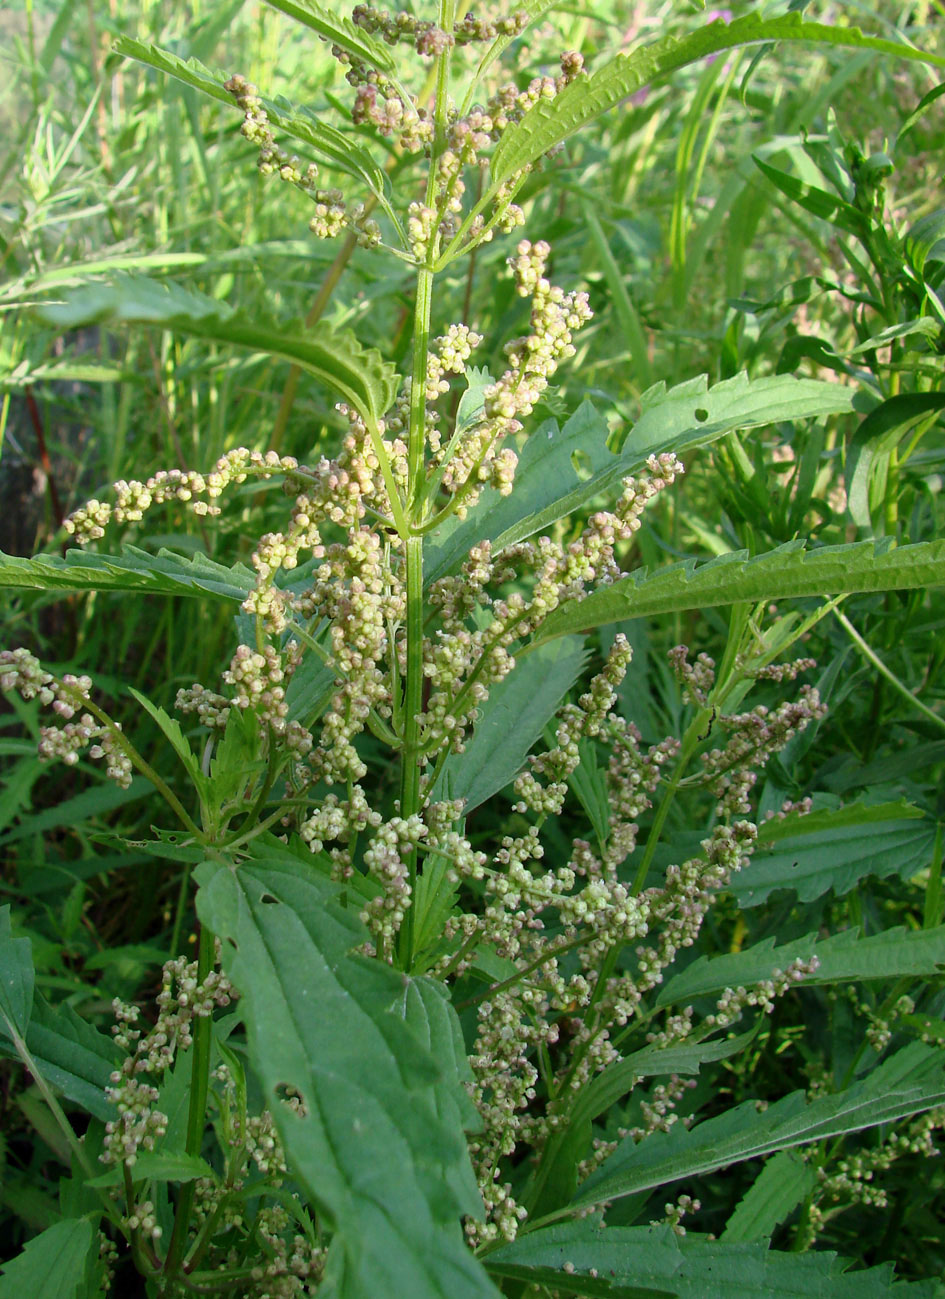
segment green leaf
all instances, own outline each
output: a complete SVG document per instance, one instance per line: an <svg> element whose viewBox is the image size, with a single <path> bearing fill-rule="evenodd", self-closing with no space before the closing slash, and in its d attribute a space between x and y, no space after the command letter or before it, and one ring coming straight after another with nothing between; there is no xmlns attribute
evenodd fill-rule
<svg viewBox="0 0 945 1299"><path fill-rule="evenodd" d="M916 221L910 228L904 241L904 251L910 263L919 275L924 273L926 263L934 249L945 241L945 209L939 208ZM936 95L945 93L940 86L932 93ZM937 257L941 261L941 248Z"/></svg>
<svg viewBox="0 0 945 1299"><path fill-rule="evenodd" d="M322 39L379 70L394 76L397 70L396 62L390 49L357 26L348 18L338 14L312 0L267 0L272 6L296 21L316 32Z"/></svg>
<svg viewBox="0 0 945 1299"><path fill-rule="evenodd" d="M442 1045L442 1020L425 993L416 991L424 1015L410 991L414 980L381 962L350 954L367 938L360 921L333 902L339 891L276 842L258 845L252 857L233 869L206 864L198 869L198 915L222 939L224 967L241 992L251 1060L277 1122L294 1174L335 1231L324 1282L328 1293L354 1299L400 1294L419 1299L495 1299L494 1289L464 1243L458 1220L461 1214L482 1215L481 1203L470 1192L467 1147L458 1120L457 1061ZM299 1115L280 1099L285 1085L298 1089L306 1112ZM426 1045L435 1039L440 1059Z"/></svg>
<svg viewBox="0 0 945 1299"><path fill-rule="evenodd" d="M945 540L893 547L869 541L807 550L802 541L792 541L751 559L744 550L699 563L693 559L649 573L644 567L580 600L562 607L550 616L534 644L556 637L627 619L742 602L753 603L803 597L826 597L843 593L923 588L945 583Z"/></svg>
<svg viewBox="0 0 945 1299"><path fill-rule="evenodd" d="M46 1080L67 1098L95 1117L107 1122L115 1117L114 1106L106 1099L105 1089L109 1084L111 1074L120 1064L121 1054L112 1038L81 1018L69 1004L52 1007L38 994L34 1001L33 1012L26 1039L30 1054Z"/></svg>
<svg viewBox="0 0 945 1299"><path fill-rule="evenodd" d="M738 1242L768 1238L785 1219L817 1185L816 1170L793 1151L782 1151L767 1160L762 1170L729 1219L721 1239L726 1242Z"/></svg>
<svg viewBox="0 0 945 1299"><path fill-rule="evenodd" d="M633 1087L633 1080L639 1077L665 1076L669 1074L696 1075L703 1064L730 1058L746 1048L756 1036L756 1028L721 1040L679 1043L666 1046L647 1046L610 1065L581 1090L572 1112L573 1121L596 1118L625 1096Z"/></svg>
<svg viewBox="0 0 945 1299"><path fill-rule="evenodd" d="M128 687L129 693L154 721L180 760L191 779L194 786L202 795L206 793L209 781L201 769L200 762L191 749L178 720L172 717L162 708L154 704L144 695L132 687Z"/></svg>
<svg viewBox="0 0 945 1299"><path fill-rule="evenodd" d="M63 556L41 555L28 559L0 553L0 588L68 591L91 590L114 590L151 594L201 597L207 595L241 604L254 585L254 573L240 563L229 569L201 554L186 558L162 549L156 556L132 546L125 546L119 555L102 555L73 548Z"/></svg>
<svg viewBox="0 0 945 1299"><path fill-rule="evenodd" d="M21 1038L25 1037L29 1023L33 1004L34 986L34 975L31 943L28 937L13 938L9 905L4 905L0 910L0 1019L11 1036L15 1033Z"/></svg>
<svg viewBox="0 0 945 1299"><path fill-rule="evenodd" d="M127 276L110 283L91 284L75 292L59 303L47 303L35 309L40 318L62 330L93 324L140 324L156 326L192 336L246 348L290 361L315 375L357 409L366 420L376 423L393 401L398 386L394 369L376 350L363 348L351 332L337 333L321 321L312 328L299 321L288 324L268 322L232 308L212 298L178 286L137 276Z"/></svg>
<svg viewBox="0 0 945 1299"><path fill-rule="evenodd" d="M914 1042L872 1071L867 1077L840 1093L807 1102L804 1092L795 1092L760 1112L752 1100L688 1129L678 1123L667 1133L657 1133L638 1144L628 1137L578 1191L573 1207L597 1204L661 1186L776 1151L867 1128L919 1113L945 1101L945 1059L941 1050Z"/></svg>
<svg viewBox="0 0 945 1299"><path fill-rule="evenodd" d="M17 1257L3 1264L0 1280L0 1299L25 1299L31 1297L46 1299L85 1299L87 1270L92 1250L98 1251L97 1234L91 1221L86 1218L62 1220L32 1239Z"/></svg>
<svg viewBox="0 0 945 1299"><path fill-rule="evenodd" d="M540 1161L522 1199L532 1217L542 1217L561 1208L572 1199L577 1185L577 1165L588 1153L592 1137L592 1121L628 1094L640 1077L697 1074L702 1064L729 1058L744 1049L756 1035L755 1028L722 1041L685 1043L662 1047L649 1046L611 1064L578 1093L570 1112L552 1134L542 1152Z"/></svg>
<svg viewBox="0 0 945 1299"><path fill-rule="evenodd" d="M742 372L709 388L707 375L698 376L669 389L660 381L641 397L641 413L615 453L608 448L608 425L589 401L585 401L561 430L553 419L544 423L529 436L520 455L513 492L506 496L487 488L464 521L448 520L425 549L425 580L431 581L453 570L480 539L492 540L494 553L539 532L601 494L616 493L622 478L638 472L650 455L707 445L729 432L759 427L784 420L808 418L851 410L855 392L838 384L778 375L752 379ZM579 475L575 462L579 456L584 470Z"/></svg>
<svg viewBox="0 0 945 1299"><path fill-rule="evenodd" d="M469 812L510 783L521 770L530 750L580 674L587 660L582 642L576 638L568 638L543 648L517 665L503 680L491 688L488 699L479 706L480 718L462 754L449 754L429 796L432 801L460 798L466 800L465 812Z"/></svg>
<svg viewBox="0 0 945 1299"><path fill-rule="evenodd" d="M597 1214L579 1221L561 1223L524 1234L486 1255L486 1266L496 1275L572 1293L604 1299L656 1299L668 1296L679 1299L826 1299L933 1299L934 1283L896 1284L889 1266L847 1272L848 1263L823 1250L802 1255L769 1251L764 1242L728 1242L689 1234L679 1239L666 1224L643 1227L605 1227Z"/></svg>
<svg viewBox="0 0 945 1299"><path fill-rule="evenodd" d="M945 394L939 392L905 393L888 398L867 415L852 438L847 454L845 472L848 506L851 516L859 527L869 528L871 523L869 496L871 472L876 459L892 450L906 434L920 421L945 408Z"/></svg>
<svg viewBox="0 0 945 1299"><path fill-rule="evenodd" d="M657 1007L690 1002L699 997L716 996L729 987L750 987L771 977L775 970L784 971L793 961L817 958L819 964L814 972L805 976L801 986L826 985L850 981L891 980L903 977L930 978L940 973L945 965L945 925L923 930L908 930L898 927L863 938L857 928L846 929L821 940L814 934L775 947L775 938L766 939L743 951L712 957L700 957L665 984L656 1000Z"/></svg>
<svg viewBox="0 0 945 1299"><path fill-rule="evenodd" d="M600 845L604 845L609 835L610 828L609 811L609 797L604 770L599 767L596 747L593 741L585 738L579 741L580 762L569 778L568 783L586 813Z"/></svg>
<svg viewBox="0 0 945 1299"><path fill-rule="evenodd" d="M156 1182L187 1182L202 1178L216 1181L213 1168L202 1158L184 1152L144 1151L138 1155L131 1171L134 1182L145 1180ZM87 1186L94 1188L104 1188L123 1184L123 1169L116 1166L88 1181Z"/></svg>
<svg viewBox="0 0 945 1299"><path fill-rule="evenodd" d="M620 54L588 76L577 78L552 100L540 100L517 124L505 132L492 157L491 184L492 190L592 121L658 77L722 51L744 45L780 40L810 42L868 49L945 67L945 57L922 52L914 47L866 35L854 27L835 27L803 21L800 14L796 12L773 18L764 18L753 12L730 23L718 21L683 36L670 35L627 54Z"/></svg>
<svg viewBox="0 0 945 1299"><path fill-rule="evenodd" d="M802 902L812 901L832 888L837 897L849 891L864 876L911 878L929 862L935 835L935 822L919 809L905 802L866 806L854 803L841 808L808 814L790 814L782 820L773 819L761 826L757 848L749 864L734 876L727 887L741 907L760 906L776 888L793 888Z"/></svg>
<svg viewBox="0 0 945 1299"><path fill-rule="evenodd" d="M860 239L869 234L869 222L863 213L839 196L807 183L793 175L772 166L756 155L752 161L772 183L791 200L816 217L828 221L836 227Z"/></svg>

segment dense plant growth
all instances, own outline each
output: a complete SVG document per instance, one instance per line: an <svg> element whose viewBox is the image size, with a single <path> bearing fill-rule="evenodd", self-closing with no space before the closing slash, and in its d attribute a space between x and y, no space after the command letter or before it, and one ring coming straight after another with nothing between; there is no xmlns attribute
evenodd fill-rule
<svg viewBox="0 0 945 1299"><path fill-rule="evenodd" d="M615 55L592 24L535 1L509 13L329 11L313 0L271 0L290 20L264 64L300 58L293 100L206 65L236 10L194 23L188 47L116 31L115 54L160 74L137 85L143 114L96 96L135 65L99 61L86 117L64 146L36 82L34 159L6 238L5 423L22 391L51 486L41 554L4 556L7 800L0 825L10 903L0 911L0 1047L7 1058L3 1299L8 1295L474 1296L938 1295L945 1261L934 1227L945 1187L936 1143L945 1121L941 792L943 767L941 490L945 216L922 186L922 132L940 141L939 86L919 79L945 64L923 32L888 23L881 35L772 8L720 15L608 16L625 34ZM104 160L74 191L100 186L111 231L67 252L40 237L81 137L94 121ZM852 61L904 101L885 152L867 147L841 113ZM50 458L37 390L68 381L79 404L113 380L91 430ZM758 114L741 165L699 199L735 90ZM171 203L141 182L170 103L193 143L164 159L181 182ZM829 61L831 94L815 99L783 71L795 48ZM915 214L890 211L897 165L923 195ZM199 223L183 187L185 153L206 181ZM67 17L30 67L50 73ZM156 252L138 212L165 213ZM741 244L719 260L709 250L722 229ZM255 191L241 172L253 155L268 185ZM76 344L63 364L47 360L52 338ZM803 276L786 267L789 229Z"/></svg>

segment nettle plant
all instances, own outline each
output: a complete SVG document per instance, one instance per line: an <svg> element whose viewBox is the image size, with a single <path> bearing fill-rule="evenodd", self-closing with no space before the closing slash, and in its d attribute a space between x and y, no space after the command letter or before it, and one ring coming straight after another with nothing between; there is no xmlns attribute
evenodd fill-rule
<svg viewBox="0 0 945 1299"><path fill-rule="evenodd" d="M585 293L553 282L548 243L523 235L522 185L574 131L655 77L729 47L779 39L844 43L920 58L913 49L789 18L744 17L614 58L589 74L579 53L564 52L558 70L521 87L493 75L498 56L548 7L536 3L499 20L473 18L445 0L435 20L357 7L349 20L306 0L279 7L330 43L355 93L347 128L157 49L122 40L120 49L239 109L262 168L310 196L313 230L401 259L416 275L409 373L323 324L270 325L184 290L134 279L92 286L43 311L59 326L94 320L150 323L271 353L307 369L339 394L348 429L338 455L313 462L237 449L206 470L158 472L77 509L67 527L85 552L4 563L7 584L185 593L237 602L240 642L219 679L179 690L175 717L138 695L180 762L173 789L100 705L89 677L52 674L24 648L0 654L0 685L49 708L40 754L74 765L85 752L123 786L137 773L153 782L174 822L147 845L196 883L197 954L167 962L155 1006L115 1003L111 1037L34 992L30 945L3 924L0 1011L7 1053L22 1059L70 1144L74 1169L61 1185L61 1217L7 1266L0 1293L127 1294L136 1268L151 1295L426 1297L557 1295L888 1294L894 1283L884 1269L846 1276L834 1256L769 1251L770 1233L803 1203L805 1245L839 1204L868 1200L870 1177L905 1152L932 1154L945 1091L941 1053L921 1039L902 1045L885 1020L871 1024L872 1065L812 1094L733 1106L697 1085L701 1067L747 1052L767 1011L799 985L934 972L945 956L941 931L800 939L681 964L714 902L749 864L760 836L773 843L799 831L810 805L786 803L758 828L752 790L765 762L825 715L808 659L789 652L830 606L769 615L770 601L932 585L945 580L942 544L781 549L647 572L624 570L645 511L683 471L682 454L734 430L852 410L853 388L783 376L649 390L634 428L615 433L587 401L562 425L529 419L590 313ZM212 521L230 487L276 477L285 484L286 525L258 539L251 568L132 549L104 555L91 544L169 502ZM710 606L731 606L729 638L720 663L680 645L669 658L686 707L681 732L646 744L619 704L631 647L615 623ZM478 245L510 235L508 269L530 316L498 376L472 366L481 338L469 323L439 320L437 282ZM719 1240L680 1225L700 1204L685 1188L713 1170L772 1153ZM398 203L368 144L373 131L425 167L425 184ZM692 856L666 864L659 852L668 818L680 803L701 840ZM315 166L283 150L280 133L362 184L359 196L322 186ZM427 89L413 94L394 48L415 50ZM842 1161L842 1134L881 1128L881 1139ZM77 1129L63 1107L87 1112Z"/></svg>

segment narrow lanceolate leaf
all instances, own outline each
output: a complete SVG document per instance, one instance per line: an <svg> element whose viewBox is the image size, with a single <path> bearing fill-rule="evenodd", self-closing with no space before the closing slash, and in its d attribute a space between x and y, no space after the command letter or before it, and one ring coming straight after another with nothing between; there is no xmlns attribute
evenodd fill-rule
<svg viewBox="0 0 945 1299"><path fill-rule="evenodd" d="M117 555L103 555L71 548L63 557L56 555L40 555L29 559L0 553L0 588L55 591L108 590L160 595L206 596L241 603L253 587L255 574L241 563L229 568L200 554L186 558L163 549L155 555L128 545Z"/></svg>
<svg viewBox="0 0 945 1299"><path fill-rule="evenodd" d="M459 1218L483 1213L471 1176L461 1123L464 1110L451 1009L406 976L383 963L352 954L367 938L355 914L334 905L337 890L274 840L235 868L207 863L199 869L199 917L222 939L224 965L240 992L252 1064L276 1119L292 1170L334 1231L324 1287L336 1299L376 1299L382 1295L410 1295L412 1299L496 1299L496 1292L463 1241ZM296 1088L305 1110L301 1115L283 1100L286 1085Z"/></svg>
<svg viewBox="0 0 945 1299"><path fill-rule="evenodd" d="M370 154L353 138L318 120L311 110L293 105L284 99L273 101L263 98L262 104L273 125L309 146L325 161L348 174L358 177L383 201L389 188L389 179ZM235 97L223 87L225 76L213 72L193 58L185 60L165 49L121 35L114 45L115 52L147 65L235 109Z"/></svg>
<svg viewBox="0 0 945 1299"><path fill-rule="evenodd" d="M935 1283L896 1283L889 1266L847 1272L850 1264L823 1250L802 1255L769 1251L765 1242L718 1241L690 1233L679 1239L666 1224L646 1227L605 1227L597 1215L574 1222L562 1223L519 1236L513 1243L501 1246L486 1257L486 1266L497 1276L601 1299L658 1299L662 1296L686 1299L826 1299L933 1299Z"/></svg>
<svg viewBox="0 0 945 1299"><path fill-rule="evenodd" d="M465 812L470 811L510 783L519 774L532 747L581 673L587 658L580 638L567 638L558 644L545 646L516 666L504 680L492 687L488 699L479 706L480 717L463 753L449 755L429 794L432 801L461 798L465 800Z"/></svg>
<svg viewBox="0 0 945 1299"><path fill-rule="evenodd" d="M844 894L866 875L912 877L930 862L937 827L933 819L905 801L868 806L856 804L806 815L793 814L780 821L772 820L761 827L758 846L749 864L732 878L728 889L742 908L761 905L775 889L792 888L803 902L811 901L832 889L837 897Z"/></svg>
<svg viewBox="0 0 945 1299"><path fill-rule="evenodd" d="M45 1299L85 1299L87 1274L92 1250L98 1251L97 1234L91 1221L85 1217L58 1222L31 1240L20 1255L2 1265L3 1274L0 1278L0 1299L24 1299L28 1296Z"/></svg>
<svg viewBox="0 0 945 1299"><path fill-rule="evenodd" d="M398 386L394 369L376 350L363 348L351 332L337 333L322 322L309 329L302 321L284 325L254 318L214 299L173 284L167 284L142 277L130 276L108 283L88 285L60 302L46 304L36 309L42 320L65 330L96 323L109 325L138 324L157 326L188 335L242 347L286 359L307 370L353 405L366 420L376 422L392 402Z"/></svg>
<svg viewBox="0 0 945 1299"><path fill-rule="evenodd" d="M923 930L891 929L863 938L858 929L843 930L820 941L815 933L776 947L774 938L764 940L748 949L711 958L702 956L665 984L656 1001L657 1007L685 1004L701 997L717 996L727 987L750 987L771 978L775 970L784 971L793 961L817 958L817 969L804 977L803 986L870 980L894 980L902 977L931 978L945 970L945 925Z"/></svg>
<svg viewBox="0 0 945 1299"><path fill-rule="evenodd" d="M817 1185L817 1173L796 1151L781 1151L766 1162L762 1170L729 1219L722 1237L724 1243L767 1239L785 1219Z"/></svg>
<svg viewBox="0 0 945 1299"><path fill-rule="evenodd" d="M782 375L752 379L742 373L709 387L707 376L698 376L669 389L661 381L642 395L640 415L615 453L608 448L609 431L604 417L586 400L562 429L551 419L529 435L519 459L513 492L505 497L488 488L464 521L450 520L425 547L425 577L429 582L449 572L466 557L471 545L485 538L493 541L493 553L542 531L602 493L618 494L622 478L638 472L649 456L707 445L733 430L746 430L785 420L800 420L852 410L854 390L837 384ZM580 475L575 460L580 459Z"/></svg>
<svg viewBox="0 0 945 1299"><path fill-rule="evenodd" d="M945 57L925 53L913 47L862 34L858 29L805 22L797 12L774 18L763 18L752 12L728 24L718 20L683 37L669 36L627 54L620 54L588 76L575 80L553 100L542 100L525 114L521 121L506 132L493 154L491 180L493 188L536 160L587 124L657 78L711 55L735 47L771 41L801 41L873 50L945 67Z"/></svg>
<svg viewBox="0 0 945 1299"><path fill-rule="evenodd" d="M548 620L534 643L627 619L742 602L755 602L803 597L826 597L847 593L910 589L945 584L945 541L926 542L894 548L868 542L806 550L802 541L793 541L752 559L743 550L698 564L692 560L650 573L644 568L556 611Z"/></svg>
<svg viewBox="0 0 945 1299"><path fill-rule="evenodd" d="M807 1102L804 1092L796 1092L759 1113L752 1100L688 1129L677 1123L668 1133L657 1133L638 1144L628 1137L578 1191L573 1207L598 1204L707 1173L734 1163L903 1118L932 1108L945 1102L945 1058L939 1049L913 1042L846 1091Z"/></svg>

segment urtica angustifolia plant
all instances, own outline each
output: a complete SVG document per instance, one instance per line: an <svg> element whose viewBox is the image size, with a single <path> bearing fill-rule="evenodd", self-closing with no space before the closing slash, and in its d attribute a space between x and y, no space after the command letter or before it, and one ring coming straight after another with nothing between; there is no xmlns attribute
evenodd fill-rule
<svg viewBox="0 0 945 1299"><path fill-rule="evenodd" d="M445 0L434 18L356 7L348 19L307 0L275 3L331 45L354 94L341 124L129 38L118 49L238 110L261 169L312 201L311 233L399 261L413 275L411 340L404 367L315 319L293 326L249 318L211 298L137 278L94 284L41 310L57 326L108 321L155 324L292 361L334 391L346 430L336 453L305 459L236 448L212 464L117 483L70 515L66 529L85 551L8 567L26 583L196 592L235 604L239 640L217 678L180 687L173 714L137 696L179 763L170 782L101 705L91 677L51 672L26 648L0 653L0 685L47 710L39 755L75 766L87 753L123 788L142 775L164 799L168 820L142 848L180 866L182 883L169 960L151 1002L114 1001L111 1038L34 991L29 940L0 933L4 1046L27 1067L68 1144L73 1176L62 1183L61 1216L11 1263L0 1286L48 1284L74 1296L129 1293L134 1268L152 1295L336 1296L351 1299L534 1295L890 1294L894 1283L883 1269L846 1276L832 1254L802 1255L843 1204L883 1202L871 1179L901 1157L931 1155L945 1116L945 1069L913 994L860 1008L869 1025L849 1071L768 1103L701 1086L701 1068L750 1054L767 1017L800 989L935 973L944 958L941 926L877 936L801 934L691 962L711 908L737 885L769 893L791 874L751 875L757 847L892 819L887 808L814 808L803 792L759 810L758 773L825 719L815 661L796 647L846 593L921 588L945 582L942 544L810 546L655 570L629 569L646 509L664 509L691 453L736 430L853 411L857 387L780 375L649 389L634 427L615 429L586 401L563 424L535 413L591 314L586 291L556 281L550 244L528 229L527 189L574 132L652 81L723 50L775 41L829 42L921 59L915 49L789 16L718 21L587 68L576 51L524 86L499 74L499 58L548 8L537 3L497 18L476 17ZM97 547L161 506L183 507L208 523L276 478L286 491L282 528L255 538L250 567ZM722 659L680 644L668 656L680 703L678 731L647 739L625 713L632 682L631 619L716 606L731 610ZM444 319L438 286L483 245L502 238L521 314L497 374L478 367L476 322ZM719 1169L772 1156L717 1236L685 1231ZM792 1254L768 1250L768 1237L801 1207ZM685 855L666 833L681 816L691 834ZM198 934L195 960L180 951L193 914ZM771 606L799 596L817 598L800 614ZM320 167L344 176L344 187L323 186Z"/></svg>

